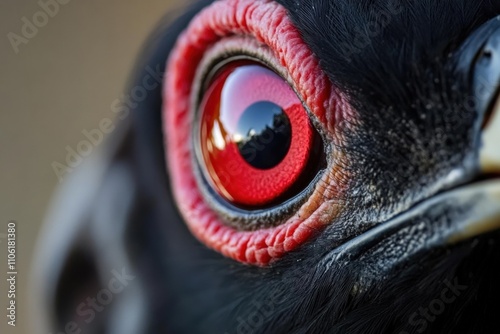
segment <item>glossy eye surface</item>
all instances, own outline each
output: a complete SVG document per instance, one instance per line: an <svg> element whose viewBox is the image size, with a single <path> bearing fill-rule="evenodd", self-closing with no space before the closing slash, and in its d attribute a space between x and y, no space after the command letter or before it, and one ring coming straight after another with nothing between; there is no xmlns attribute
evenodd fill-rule
<svg viewBox="0 0 500 334"><path fill-rule="evenodd" d="M342 214L342 199L350 183L349 160L338 148L344 143L344 124L350 125L355 114L344 95L332 83L288 16L288 11L275 1L253 0L225 0L213 2L197 15L178 39L167 64L162 113L168 174L176 204L189 229L203 244L239 262L261 266L266 265L303 245Z"/></svg>
<svg viewBox="0 0 500 334"><path fill-rule="evenodd" d="M245 208L263 208L278 204L294 196L306 186L316 174L321 141L310 122L308 114L299 98L287 82L277 74L260 63L244 60L228 62L213 75L202 95L197 117L199 121L198 131L193 138L197 147L199 164L207 181L220 196L233 205Z"/></svg>

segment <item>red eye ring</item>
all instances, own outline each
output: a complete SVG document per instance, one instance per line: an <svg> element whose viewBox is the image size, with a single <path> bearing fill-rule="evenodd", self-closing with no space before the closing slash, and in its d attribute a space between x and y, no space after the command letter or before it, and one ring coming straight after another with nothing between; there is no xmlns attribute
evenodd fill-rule
<svg viewBox="0 0 500 334"><path fill-rule="evenodd" d="M246 36L269 48L277 62L285 68L303 101L309 108L314 118L331 145L341 145L342 137L336 126L353 117L346 98L333 86L321 69L317 60L302 40L300 35L287 16L286 10L278 3L261 0L223 0L214 2L197 15L179 39L169 58L164 93L165 103L163 113L167 160L172 190L178 207L191 232L206 245L229 257L241 262L258 265L265 265L304 243L341 213L341 208L332 204L324 206L325 202L341 196L347 187L348 173L335 166L347 166L341 153L330 150L328 157L328 168L306 202L286 221L277 226L253 231L241 231L227 225L200 189L196 179L191 138L193 121L192 104L193 85L199 65L207 51L220 40L233 36Z"/></svg>
<svg viewBox="0 0 500 334"><path fill-rule="evenodd" d="M319 137L310 123L308 114L296 94L284 79L259 63L245 60L231 62L221 68L214 77L200 105L198 118L200 119L199 133L195 130L194 142L199 144L198 151L202 157L198 158L206 177L221 197L235 205L248 208L255 207L262 208L286 199L302 189L295 184L306 176L305 181L300 184L311 181L317 171L315 155Z"/></svg>

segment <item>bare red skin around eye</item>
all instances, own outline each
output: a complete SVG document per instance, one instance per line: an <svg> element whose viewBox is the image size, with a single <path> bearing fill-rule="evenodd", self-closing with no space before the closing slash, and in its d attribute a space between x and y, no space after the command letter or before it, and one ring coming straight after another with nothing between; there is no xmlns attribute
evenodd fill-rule
<svg viewBox="0 0 500 334"><path fill-rule="evenodd" d="M276 74L254 63L239 61L226 67L205 94L205 100L200 104L201 130L201 145L206 167L210 180L220 195L232 203L248 207L268 204L277 199L293 186L307 166L313 140L313 134L309 121L309 117L301 102L285 80ZM258 101L271 101L282 108L290 120L292 132L291 145L284 159L274 167L266 170L257 169L246 162L240 153L238 147L233 138L237 123L241 115L249 106ZM212 135L215 131L217 135Z"/></svg>
<svg viewBox="0 0 500 334"><path fill-rule="evenodd" d="M168 61L164 93L164 105L163 116L167 150L167 160L173 192L182 215L193 234L205 244L226 256L241 262L256 265L266 265L309 240L319 230L331 222L337 213L337 207L324 202L345 190L342 183L334 179L336 168L331 166L312 196L295 215L279 226L255 231L239 231L224 224L206 202L198 188L194 173L191 137L192 128L191 95L197 68L205 53L213 44L227 36L249 36L266 45L273 51L276 58L287 70L298 92L332 142L338 141L335 124L348 117L350 113L346 100L332 85L320 68L317 60L304 42L288 17L285 9L274 2L255 0L224 0L215 2L197 15L179 39Z"/></svg>

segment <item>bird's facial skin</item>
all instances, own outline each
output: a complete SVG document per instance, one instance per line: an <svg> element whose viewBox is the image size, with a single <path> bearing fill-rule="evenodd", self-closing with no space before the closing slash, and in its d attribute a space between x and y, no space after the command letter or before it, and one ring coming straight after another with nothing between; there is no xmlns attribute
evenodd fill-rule
<svg viewBox="0 0 500 334"><path fill-rule="evenodd" d="M462 241L464 230L484 230L484 221L498 221L498 188L493 185L466 188L435 195L475 179L485 165L484 149L479 153L483 132L497 132L492 126L480 127L492 116L498 92L495 88L500 76L497 63L499 20L495 19L485 23L464 40L449 41L442 45L432 45L436 59L424 54L412 64L400 63L400 69L386 68L388 64L374 62L381 72L367 72L360 83L337 79L334 65L326 77L320 62L300 34L308 38L307 31L297 30L283 7L273 2L247 1L219 1L206 8L191 22L170 57L166 87L164 117L170 175L179 207L193 233L210 247L236 260L247 263L265 265L280 258L318 236L318 231L329 238L334 253L346 251L346 247L364 248L364 242L380 234L392 245L397 240L389 240L389 230L405 235L406 241L431 239L434 246L442 246L447 240ZM276 179L278 189L289 189L304 170L289 166L306 166L299 159L312 159L321 152L299 156L292 148L279 167L264 172L244 163L235 163L240 155L214 154L216 163L205 158L217 147L217 142L206 135L200 139L200 132L214 133L211 123L206 131L206 99L213 99L209 106L222 106L233 119L238 120L247 106L256 101L284 101L268 81L259 82L258 76L249 74L240 85L232 72L246 66L237 60L246 58L264 63L283 77L283 86L289 84L297 94L296 103L302 102L323 141L326 166L299 195L279 200L284 190L272 190ZM214 72L213 67L230 70L219 85L224 94L218 95L207 89L207 73ZM430 226L414 223L437 207L443 212L442 218L435 213L429 221L438 225L449 218L449 212L464 211L448 226ZM384 86L373 86L385 73L393 78L389 86L399 83L398 91L388 92ZM232 136L223 114L216 125L223 128L219 141ZM394 16L402 15L403 7L390 3L383 12ZM335 65L348 69L345 63L356 63L362 51L350 59L339 59ZM291 129L294 136L309 130L306 124ZM415 252L430 247L428 241L418 243ZM240 107L229 100L242 101L249 94L249 102ZM237 209L235 202L252 205L244 209ZM404 261L410 258L409 250L404 250ZM420 45L407 46L416 53ZM421 234L411 232L419 224ZM260 88L264 93L252 93ZM343 243L358 236L347 245ZM210 149L204 150L210 140ZM218 166L227 162L228 167ZM447 59L440 58L446 52Z"/></svg>
<svg viewBox="0 0 500 334"><path fill-rule="evenodd" d="M349 128L348 123L353 116L345 97L332 85L320 69L318 62L301 40L297 30L293 26L283 7L271 2L265 3L248 0L235 2L227 1L216 2L198 15L179 41L170 59L165 94L166 101L164 115L170 172L179 207L194 234L211 247L241 262L264 265L301 245L319 229L333 221L338 212L339 204L334 202L346 188L345 181L347 173L336 166L343 165L343 155L332 147L342 145L343 132ZM258 57L283 76L282 85L287 86L288 81L300 97L294 97L299 107L298 112L287 111L291 119L308 118L305 108L310 111L309 116L323 138L325 152L331 152L328 156L329 166L303 191L286 201L282 200L272 207L254 205L251 209L241 210L232 205L231 200L218 199L209 185L197 170L207 169L205 159L195 157L196 145L199 141L202 121L205 116L202 111L194 111L200 103L192 102L196 107L190 107L189 101L196 101L196 96L208 94L191 87L200 87L203 76L213 59L222 59L226 62L232 58L244 55ZM221 166L210 167L218 173L218 179L229 179L239 187L250 185L244 194L262 193L270 188L278 187L284 190L270 192L272 203L296 183L287 180L301 179L308 165L300 162L301 152L296 153L293 145L285 158L277 167L264 171L253 168L244 169L245 162L237 164L238 153L220 173ZM280 98L266 92L277 93L276 86L262 87L257 80L263 75L247 76L239 90L237 76L231 75L227 81L233 80L233 85L225 84L223 93L218 99L222 110L226 109L240 116L246 107L239 108L230 98L240 101L253 95L244 85L255 81L254 90L263 89L256 101L251 100L246 106L261 99L285 105L288 99ZM308 124L297 120L297 126L292 127L292 146L295 141L299 149L307 142L308 134ZM236 33L242 34L236 52L225 44L224 38L230 38ZM307 160L315 160L322 153L309 150ZM234 189L226 187L227 198L236 196ZM199 144L202 148L206 146L206 140ZM294 173L297 164L301 170ZM237 179L245 179L238 184ZM301 108L300 100L304 101Z"/></svg>
<svg viewBox="0 0 500 334"><path fill-rule="evenodd" d="M357 297L355 304L364 302L385 307L391 300L409 316L414 308L404 304L404 297L425 301L438 291L443 280L466 276L484 270L467 265L477 256L491 261L497 257L498 229L500 225L500 182L493 175L498 172L498 157L488 133L498 133L499 29L500 5L487 2L476 5L460 1L468 10L459 10L450 2L441 5L418 1L411 6L395 1L371 3L365 7L345 1L271 2L270 1L217 1L192 20L170 57L165 92L164 117L168 167L179 209L190 229L206 245L237 261L268 267L248 271L242 277L235 273L247 287L232 282L233 291L242 289L237 308L244 315L251 300L260 300L270 288L289 303L258 328L278 325L291 330L316 325L315 329L364 329L347 310L355 310L346 300ZM207 71L203 57L215 45L235 36L243 42L236 52L226 52L226 60L233 56L257 58L281 76L299 96L323 142L327 166L312 183L305 196L284 210L239 210L217 196L203 175L203 159L196 158L190 136L198 117L199 96L203 96L203 74ZM305 312L297 313L303 302L291 292L299 285L310 298ZM399 298L378 295L383 288L401 291ZM427 293L402 291L424 282ZM445 11L439 19L427 13ZM375 328L396 328L390 323ZM248 272L256 275L249 284ZM484 87L478 95L478 81ZM400 278L402 285L394 284Z"/></svg>
<svg viewBox="0 0 500 334"><path fill-rule="evenodd" d="M386 252L391 249L391 260L385 254L375 262L376 269L366 268L367 272L375 272L379 279L381 274L392 271L402 264L417 260L422 253L445 246L450 246L469 241L500 229L500 152L498 148L500 129L500 89L500 16L486 23L470 36L455 55L452 65L459 76L466 77L470 88L466 108L476 113L475 120L471 122L471 129L475 130L474 146L470 150L472 155L470 163L464 162L462 167L449 172L450 184L443 187L437 195L433 195L400 214L336 249L325 258L325 263L339 260L345 255L351 260L359 256L366 257L371 252ZM395 244L400 246L398 250L394 253ZM460 179L459 172L464 176Z"/></svg>
<svg viewBox="0 0 500 334"><path fill-rule="evenodd" d="M500 229L500 0L199 0L170 27L162 27L152 36L131 86L140 85L151 67L165 73L163 86L150 91L138 105L108 165L95 160L96 170L87 169L94 191L77 187L85 196L80 218L67 226L67 215L55 215L60 224L46 234L55 237L64 223L74 236L53 244L53 262L39 261L41 283L59 324L67 324L69 313L78 306L68 293L103 281L102 268L123 261L135 271L137 288L144 291L141 303L134 299L129 305L145 305L147 333L498 333ZM82 263L91 263L100 274L74 277ZM244 154L249 143L264 151L257 161ZM103 323L118 323L110 305L110 313L102 312ZM72 260L71 248L81 247L85 260ZM248 117L249 110L265 119Z"/></svg>

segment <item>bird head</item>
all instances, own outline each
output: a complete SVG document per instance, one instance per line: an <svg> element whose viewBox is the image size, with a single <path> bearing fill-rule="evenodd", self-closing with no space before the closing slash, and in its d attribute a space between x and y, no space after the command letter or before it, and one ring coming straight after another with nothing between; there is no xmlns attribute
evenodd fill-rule
<svg viewBox="0 0 500 334"><path fill-rule="evenodd" d="M131 87L140 86L155 67L166 74L162 85L150 91L133 112L130 127L120 139L110 164L114 175L123 174L134 197L123 205L132 211L121 219L125 232L119 236L123 253L140 280L147 313L144 328L152 332L195 333L352 333L491 332L499 326L494 309L500 294L497 265L500 254L500 88L500 5L493 1L313 1L220 0L198 2L173 24L161 28L151 39L133 77ZM113 205L102 200L95 209L112 211ZM120 177L107 188L120 188Z"/></svg>

